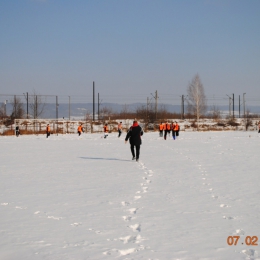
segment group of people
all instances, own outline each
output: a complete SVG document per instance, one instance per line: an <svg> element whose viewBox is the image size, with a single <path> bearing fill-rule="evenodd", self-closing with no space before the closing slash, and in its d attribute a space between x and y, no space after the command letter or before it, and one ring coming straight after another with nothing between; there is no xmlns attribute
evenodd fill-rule
<svg viewBox="0 0 260 260"><path fill-rule="evenodd" d="M179 135L180 127L177 122L177 121L170 123L167 120L166 123L162 123L162 121L159 126L159 136L162 137L163 137L163 131L164 133L164 137L165 141L167 138L167 133L169 136L172 131L172 137L174 141Z"/></svg>
<svg viewBox="0 0 260 260"><path fill-rule="evenodd" d="M107 138L109 132L109 128L107 123L106 123L103 128L104 130L104 138ZM117 129L118 131L118 138L121 136L123 127L122 128L122 123L121 121L118 125Z"/></svg>

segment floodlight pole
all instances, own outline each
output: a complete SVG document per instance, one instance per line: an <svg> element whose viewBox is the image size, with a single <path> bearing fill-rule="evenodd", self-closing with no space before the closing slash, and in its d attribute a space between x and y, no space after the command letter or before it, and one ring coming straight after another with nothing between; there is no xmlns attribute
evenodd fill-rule
<svg viewBox="0 0 260 260"><path fill-rule="evenodd" d="M181 98L181 119L184 119L184 95L182 95Z"/></svg>
<svg viewBox="0 0 260 260"><path fill-rule="evenodd" d="M93 121L95 121L95 83L93 80Z"/></svg>
<svg viewBox="0 0 260 260"><path fill-rule="evenodd" d="M243 93L243 101L244 115L244 119L245 117L245 105L246 107L245 94L247 93Z"/></svg>
<svg viewBox="0 0 260 260"><path fill-rule="evenodd" d="M70 120L71 109L70 102L70 95L69 97L69 122Z"/></svg>
<svg viewBox="0 0 260 260"><path fill-rule="evenodd" d="M239 119L240 117L240 94L239 96Z"/></svg>
<svg viewBox="0 0 260 260"><path fill-rule="evenodd" d="M58 136L58 105L59 107L58 100L58 96L56 96L56 132Z"/></svg>
<svg viewBox="0 0 260 260"><path fill-rule="evenodd" d="M235 96L233 92L233 119L235 119Z"/></svg>

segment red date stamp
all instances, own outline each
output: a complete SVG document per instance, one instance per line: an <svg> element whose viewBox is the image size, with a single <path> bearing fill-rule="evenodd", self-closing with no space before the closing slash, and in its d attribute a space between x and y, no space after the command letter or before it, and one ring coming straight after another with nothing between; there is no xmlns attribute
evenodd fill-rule
<svg viewBox="0 0 260 260"><path fill-rule="evenodd" d="M258 237L256 236L247 236L243 242L242 241L242 246L245 242L246 245L251 246L258 246ZM237 245L239 241L240 237L241 236L229 236L227 239L227 244L230 246Z"/></svg>

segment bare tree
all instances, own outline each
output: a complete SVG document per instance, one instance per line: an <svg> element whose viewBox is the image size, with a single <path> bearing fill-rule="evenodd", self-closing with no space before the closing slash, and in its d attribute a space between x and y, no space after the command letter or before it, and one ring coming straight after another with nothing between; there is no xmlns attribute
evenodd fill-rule
<svg viewBox="0 0 260 260"><path fill-rule="evenodd" d="M15 96L14 97L12 101L11 100L12 107L12 111L11 116L10 116L12 120L15 119L19 119L23 118L23 117L25 113L24 107L22 102L20 98Z"/></svg>
<svg viewBox="0 0 260 260"><path fill-rule="evenodd" d="M192 81L189 85L187 90L188 96L188 111L195 116L196 116L197 120L197 128L199 128L199 120L201 116L205 114L206 110L206 97L204 93L204 88L201 82L200 78L198 74L196 74Z"/></svg>
<svg viewBox="0 0 260 260"><path fill-rule="evenodd" d="M250 115L250 111L249 108L246 112L245 116L244 114L244 118L245 130L247 131L250 125L251 127L253 124L252 119Z"/></svg>
<svg viewBox="0 0 260 260"><path fill-rule="evenodd" d="M100 113L102 120L108 120L111 116L113 113L112 109L108 107L103 107L100 111Z"/></svg>
<svg viewBox="0 0 260 260"><path fill-rule="evenodd" d="M44 111L45 106L45 102L43 100L42 96L38 94L34 91L33 90L33 95L30 96L30 99L29 106L34 119L36 119L40 117Z"/></svg>
<svg viewBox="0 0 260 260"><path fill-rule="evenodd" d="M221 117L221 113L219 107L215 105L214 104L211 108L211 112L209 113L209 117L210 117L215 120L218 121Z"/></svg>

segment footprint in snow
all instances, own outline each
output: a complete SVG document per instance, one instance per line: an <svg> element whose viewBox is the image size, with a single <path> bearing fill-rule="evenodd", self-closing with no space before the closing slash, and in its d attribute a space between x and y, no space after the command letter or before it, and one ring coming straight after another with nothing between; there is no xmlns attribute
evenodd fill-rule
<svg viewBox="0 0 260 260"><path fill-rule="evenodd" d="M141 225L140 224L136 224L134 225L130 225L129 228L130 228L135 232L140 232L141 230Z"/></svg>
<svg viewBox="0 0 260 260"><path fill-rule="evenodd" d="M9 203L1 203L1 206L5 206L9 205Z"/></svg>
<svg viewBox="0 0 260 260"><path fill-rule="evenodd" d="M245 231L241 229L237 229L234 234L237 235L241 235L239 236L244 235L245 235Z"/></svg>
<svg viewBox="0 0 260 260"><path fill-rule="evenodd" d="M134 199L137 200L141 198L141 196L135 196Z"/></svg>
<svg viewBox="0 0 260 260"><path fill-rule="evenodd" d="M225 208L225 207L229 207L229 206L225 204L221 204L220 207Z"/></svg>
<svg viewBox="0 0 260 260"><path fill-rule="evenodd" d="M138 209L139 208L132 208L128 210L131 214L136 214L136 213Z"/></svg>
<svg viewBox="0 0 260 260"><path fill-rule="evenodd" d="M143 193L146 193L148 188L149 187L143 187Z"/></svg>
<svg viewBox="0 0 260 260"><path fill-rule="evenodd" d="M131 203L124 201L123 201L120 203L124 206L127 206Z"/></svg>
<svg viewBox="0 0 260 260"><path fill-rule="evenodd" d="M233 217L229 217L223 216L223 219L231 220L236 218Z"/></svg>
<svg viewBox="0 0 260 260"><path fill-rule="evenodd" d="M95 230L91 228L90 228L87 230L95 232L97 234L102 234L102 232L98 230Z"/></svg>
<svg viewBox="0 0 260 260"><path fill-rule="evenodd" d="M27 207L23 207L17 206L14 208L19 209L27 209Z"/></svg>
<svg viewBox="0 0 260 260"><path fill-rule="evenodd" d="M218 197L219 196L212 195L212 198L217 199Z"/></svg>
<svg viewBox="0 0 260 260"><path fill-rule="evenodd" d="M122 217L124 221L128 222L132 220L132 217L130 216L124 216Z"/></svg>
<svg viewBox="0 0 260 260"><path fill-rule="evenodd" d="M122 241L124 244L131 243L140 243L143 239L142 240L141 235L136 235L138 236L128 236L119 238L121 242Z"/></svg>
<svg viewBox="0 0 260 260"><path fill-rule="evenodd" d="M135 248L131 248L129 249L121 250L115 249L111 249L102 253L105 255L114 256L118 256L119 253L119 256L123 256L128 255L137 251Z"/></svg>
<svg viewBox="0 0 260 260"><path fill-rule="evenodd" d="M243 250L240 252L248 256L249 258L246 259L255 259L255 257L258 257L258 252L256 250L252 249L246 249L248 250Z"/></svg>
<svg viewBox="0 0 260 260"><path fill-rule="evenodd" d="M82 223L74 223L69 225L76 227L82 225Z"/></svg>
<svg viewBox="0 0 260 260"><path fill-rule="evenodd" d="M49 219L60 220L63 218L61 217L48 216L47 218Z"/></svg>

